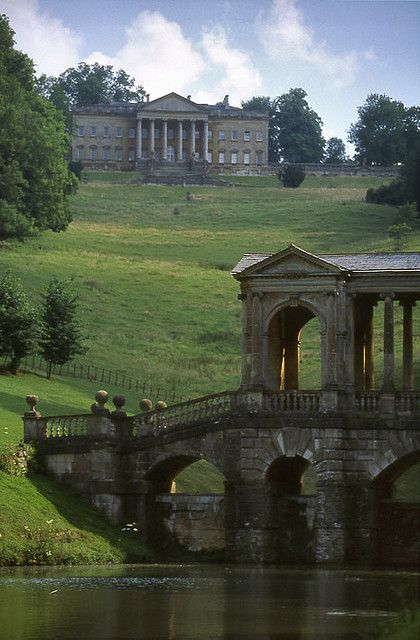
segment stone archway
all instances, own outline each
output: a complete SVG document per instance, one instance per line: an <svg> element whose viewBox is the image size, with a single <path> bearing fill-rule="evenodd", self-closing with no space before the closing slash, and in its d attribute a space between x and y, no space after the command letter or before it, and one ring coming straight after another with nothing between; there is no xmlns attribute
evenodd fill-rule
<svg viewBox="0 0 420 640"><path fill-rule="evenodd" d="M274 391L285 390L298 390L300 386L300 366L301 362L300 355L300 339L303 328L312 320L317 319L319 328L318 337L320 366L323 367L321 336L321 323L315 310L304 304L283 306L271 316L267 330L267 337L265 381L267 388ZM318 371L318 379L322 381L322 372ZM314 389L315 384L309 388Z"/></svg>

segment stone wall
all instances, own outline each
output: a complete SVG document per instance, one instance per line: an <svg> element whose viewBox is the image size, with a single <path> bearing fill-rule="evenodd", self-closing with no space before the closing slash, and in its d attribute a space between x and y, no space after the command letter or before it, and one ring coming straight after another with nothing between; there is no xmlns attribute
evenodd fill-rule
<svg viewBox="0 0 420 640"><path fill-rule="evenodd" d="M341 164L300 163L288 163L301 168L305 171L305 176L359 176L382 177L398 177L400 170L400 166L372 166L368 167L350 164L349 165Z"/></svg>

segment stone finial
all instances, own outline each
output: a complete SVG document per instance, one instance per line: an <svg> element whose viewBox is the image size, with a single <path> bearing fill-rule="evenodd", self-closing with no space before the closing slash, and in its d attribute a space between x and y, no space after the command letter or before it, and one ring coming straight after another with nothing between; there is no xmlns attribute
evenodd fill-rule
<svg viewBox="0 0 420 640"><path fill-rule="evenodd" d="M126 412L121 408L125 405L126 401L126 398L122 395L115 395L112 400L113 403L116 409L111 413L115 417L126 417Z"/></svg>
<svg viewBox="0 0 420 640"><path fill-rule="evenodd" d="M36 406L38 403L39 399L37 395L32 394L28 394L26 397L26 402L29 406L31 411L25 412L25 416L41 417L41 413L36 410Z"/></svg>
<svg viewBox="0 0 420 640"><path fill-rule="evenodd" d="M108 411L109 410L105 408L105 405L108 400L109 396L107 391L103 390L99 390L95 395L95 399L97 401L91 405L91 409L93 413Z"/></svg>
<svg viewBox="0 0 420 640"><path fill-rule="evenodd" d="M164 411L167 407L167 403L163 401L159 401L156 403L156 407L155 407L157 411Z"/></svg>
<svg viewBox="0 0 420 640"><path fill-rule="evenodd" d="M140 409L144 412L147 412L152 410L153 406L153 404L151 400L149 399L142 399L139 404Z"/></svg>

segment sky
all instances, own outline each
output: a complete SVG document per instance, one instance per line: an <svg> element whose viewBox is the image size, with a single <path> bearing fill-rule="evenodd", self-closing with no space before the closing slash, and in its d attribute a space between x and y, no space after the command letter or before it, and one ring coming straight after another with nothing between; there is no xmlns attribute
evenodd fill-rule
<svg viewBox="0 0 420 640"><path fill-rule="evenodd" d="M199 102L216 103L228 93L230 105L240 106L241 101L256 95L275 97L296 86L306 90L308 103L322 119L324 137L338 136L346 142L349 125L357 120L357 107L363 104L370 93L380 93L402 101L407 106L420 103L420 0L0 0L0 12L8 16L15 35L16 46L35 61L37 74L57 75L81 61L113 65L115 69L122 68L144 87L152 100L173 91Z"/></svg>

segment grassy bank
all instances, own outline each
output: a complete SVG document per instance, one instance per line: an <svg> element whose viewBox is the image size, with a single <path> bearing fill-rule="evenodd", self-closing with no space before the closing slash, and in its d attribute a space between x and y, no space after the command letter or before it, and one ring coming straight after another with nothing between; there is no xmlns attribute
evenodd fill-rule
<svg viewBox="0 0 420 640"><path fill-rule="evenodd" d="M100 515L64 486L44 476L36 475L29 478L23 477L12 477L0 471L0 565L63 564L99 564L150 561L154 557L152 551L140 542L141 534L132 531L133 527L128 527L126 531L112 527Z"/></svg>

